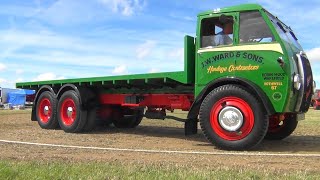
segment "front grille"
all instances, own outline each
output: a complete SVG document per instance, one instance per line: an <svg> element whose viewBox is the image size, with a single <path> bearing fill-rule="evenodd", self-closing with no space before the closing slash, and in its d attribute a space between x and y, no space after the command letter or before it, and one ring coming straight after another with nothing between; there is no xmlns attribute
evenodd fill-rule
<svg viewBox="0 0 320 180"><path fill-rule="evenodd" d="M297 54L298 60L298 64L299 74L301 75L302 79L302 86L299 92L299 98L297 98L301 101L297 103L296 111L303 112L307 112L309 108L311 101L313 93L313 78L312 71L311 67L310 62L304 53L301 52L300 54Z"/></svg>

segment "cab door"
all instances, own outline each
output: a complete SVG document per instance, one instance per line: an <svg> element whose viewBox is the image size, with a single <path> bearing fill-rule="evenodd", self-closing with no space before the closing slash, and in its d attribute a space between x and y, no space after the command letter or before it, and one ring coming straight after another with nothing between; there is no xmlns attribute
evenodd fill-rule
<svg viewBox="0 0 320 180"><path fill-rule="evenodd" d="M198 20L197 38L196 59L196 80L195 95L199 94L204 87L209 83L214 80L224 77L230 76L234 76L234 71L232 71L235 64L235 58L236 54L234 46L238 41L238 30L237 32L238 24L238 13L225 13L223 14L211 14L204 16L200 16Z"/></svg>

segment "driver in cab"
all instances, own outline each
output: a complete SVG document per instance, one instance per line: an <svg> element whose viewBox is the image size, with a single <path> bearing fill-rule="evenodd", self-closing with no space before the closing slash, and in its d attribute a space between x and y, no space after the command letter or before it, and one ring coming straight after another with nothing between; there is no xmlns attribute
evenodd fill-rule
<svg viewBox="0 0 320 180"><path fill-rule="evenodd" d="M225 24L224 23L222 31L218 33L214 36L212 44L214 45L212 46L229 45L233 43L233 42L232 38L231 38L233 34L233 23L231 22L229 22Z"/></svg>

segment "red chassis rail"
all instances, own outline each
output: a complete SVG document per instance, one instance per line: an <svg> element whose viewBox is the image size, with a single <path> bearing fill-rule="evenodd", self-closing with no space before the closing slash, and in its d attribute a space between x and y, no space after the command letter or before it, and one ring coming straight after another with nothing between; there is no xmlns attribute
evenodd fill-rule
<svg viewBox="0 0 320 180"><path fill-rule="evenodd" d="M194 95L192 94L144 94L140 95L132 94L102 94L100 97L100 103L104 105L117 105L129 107L147 107L156 108L175 109L179 109L187 111L189 110L194 100Z"/></svg>

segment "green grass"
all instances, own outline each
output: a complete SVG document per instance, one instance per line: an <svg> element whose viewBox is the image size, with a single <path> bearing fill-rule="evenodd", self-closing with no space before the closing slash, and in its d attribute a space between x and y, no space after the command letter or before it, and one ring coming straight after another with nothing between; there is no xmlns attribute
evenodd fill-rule
<svg viewBox="0 0 320 180"><path fill-rule="evenodd" d="M319 123L320 121L320 117L319 119L320 114L320 110L315 110L310 108L308 112L307 112L305 117L305 121L307 121L311 123Z"/></svg>
<svg viewBox="0 0 320 180"><path fill-rule="evenodd" d="M26 179L30 180L35 179L282 179L319 179L320 175L315 173L301 172L270 172L266 170L255 170L255 171L243 169L229 168L217 168L213 169L207 168L201 168L184 166L166 165L146 165L128 164L124 165L119 163L108 163L94 162L88 163L56 162L18 162L13 160L11 161L6 160L4 161L0 161L0 179Z"/></svg>

